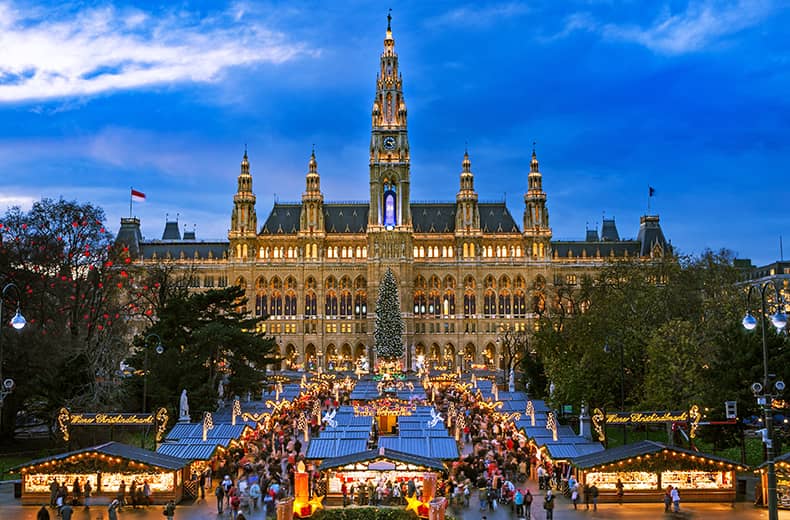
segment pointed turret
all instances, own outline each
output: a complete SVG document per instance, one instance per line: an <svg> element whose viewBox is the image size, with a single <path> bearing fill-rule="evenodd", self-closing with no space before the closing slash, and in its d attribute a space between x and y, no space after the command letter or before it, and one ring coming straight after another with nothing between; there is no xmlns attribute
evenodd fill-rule
<svg viewBox="0 0 790 520"><path fill-rule="evenodd" d="M549 217L546 205L546 194L542 188L542 176L539 170L539 164L533 142L533 149L530 164L530 171L528 175L528 189L524 197L525 204L524 219L524 227L525 249L533 260L544 260L549 258L550 253L549 248L552 232L549 226Z"/></svg>
<svg viewBox="0 0 790 520"><path fill-rule="evenodd" d="M313 148L308 165L308 171L306 175L306 189L302 196L302 202L300 218L300 234L313 234L318 233L322 234L325 230L324 224L323 195L320 189L320 180L315 153L315 149Z"/></svg>
<svg viewBox="0 0 790 520"><path fill-rule="evenodd" d="M476 234L480 232L480 220L478 204L478 195L474 188L474 176L471 170L471 163L468 152L465 149L460 177L460 189L456 198L457 205L455 230L457 235L465 235Z"/></svg>
<svg viewBox="0 0 790 520"><path fill-rule="evenodd" d="M255 208L256 197L252 191L252 179L246 145L241 163L240 172L237 181L237 192L234 196L234 207L231 220L231 227L228 234L231 248L236 258L243 259L250 257L250 251L254 255L257 226L257 218Z"/></svg>

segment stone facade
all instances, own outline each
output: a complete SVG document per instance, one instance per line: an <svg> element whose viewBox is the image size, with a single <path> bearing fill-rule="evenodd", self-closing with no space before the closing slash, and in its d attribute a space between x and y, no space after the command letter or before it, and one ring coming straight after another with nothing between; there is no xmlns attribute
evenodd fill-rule
<svg viewBox="0 0 790 520"><path fill-rule="evenodd" d="M412 365L416 355L423 354L432 364L454 370L474 364L496 367L501 363L497 337L503 328L526 330L532 326L537 314L556 301L559 287L571 289L611 258L635 257L649 258L670 253L656 216L642 216L637 240L621 240L613 220L605 220L600 238L596 230L588 230L585 241L553 241L537 155L532 150L521 229L503 202L478 202L469 154L463 154L457 200L439 203L410 202L410 161L406 108L394 39L388 23L376 84L370 143L370 200L350 203L325 202L314 151L309 160L305 190L299 203L275 203L262 227L258 228L251 170L246 150L243 156L227 240L198 241L192 232L181 237L177 224L168 221L162 240L143 240L138 219L122 219L118 240L128 245L140 267L167 260L196 270L194 290L238 284L247 288L249 313L266 318L258 326L278 339L287 366L297 368L319 364L325 369L348 368L365 355L374 363L371 345L378 284L387 268L392 268L398 281L405 325L406 364Z"/></svg>

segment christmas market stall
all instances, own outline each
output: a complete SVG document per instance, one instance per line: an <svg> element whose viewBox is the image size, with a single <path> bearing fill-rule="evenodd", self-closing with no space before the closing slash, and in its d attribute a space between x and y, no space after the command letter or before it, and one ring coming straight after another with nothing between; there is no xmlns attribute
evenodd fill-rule
<svg viewBox="0 0 790 520"><path fill-rule="evenodd" d="M352 485L357 489L372 482L377 483L382 480L397 483L407 482L413 479L419 488L426 474L431 474L439 476L447 472L446 466L438 460L400 452L381 447L376 450L369 450L334 458L326 459L317 464L317 469L322 472L327 484L327 498L338 504L341 497L341 488L344 482L349 489Z"/></svg>
<svg viewBox="0 0 790 520"><path fill-rule="evenodd" d="M744 467L734 461L656 442L646 440L575 458L573 462L579 482L597 487L600 493L599 500L603 502L616 501L616 482L621 480L624 490L623 500L629 502L660 502L667 487L672 486L678 488L683 502L703 502L734 503L736 493L735 471L744 471Z"/></svg>
<svg viewBox="0 0 790 520"><path fill-rule="evenodd" d="M790 451L774 459L777 485L777 503L780 508L790 508ZM767 504L767 491L768 487L767 478L767 471L768 467L767 463L763 463L756 471L759 475L760 479L760 485L759 492L763 494L761 504Z"/></svg>
<svg viewBox="0 0 790 520"><path fill-rule="evenodd" d="M154 503L164 503L170 500L178 502L182 499L182 488L190 461L115 442L107 443L34 460L11 469L22 476L22 505L49 503L51 482L56 481L60 484L65 483L70 493L76 480L84 490L85 483L90 482L93 496L107 502L118 494L119 487L124 483L127 490L135 480L141 487L146 481L150 487Z"/></svg>

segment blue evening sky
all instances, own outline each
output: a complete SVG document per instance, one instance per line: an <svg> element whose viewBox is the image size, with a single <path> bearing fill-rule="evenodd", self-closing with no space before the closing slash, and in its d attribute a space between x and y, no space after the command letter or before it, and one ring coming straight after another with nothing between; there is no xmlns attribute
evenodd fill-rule
<svg viewBox="0 0 790 520"><path fill-rule="evenodd" d="M789 256L790 86L790 9L786 0L601 0L505 2L348 1L312 2L28 2L0 0L0 209L58 195L103 206L114 231L128 211L130 186L147 193L147 203L134 205L146 238L160 238L167 213L191 229L196 224L198 238L226 237L243 147L248 146L260 225L275 199L300 200L311 144L315 143L325 200L367 200L370 114L388 7L393 7L393 28L409 114L413 200L455 200L464 148L467 144L480 200L506 200L520 226L533 139L536 143L555 238L583 239L585 226L600 227L601 216L615 217L621 236L636 237L639 216L646 212L648 185L657 189L650 208L660 215L665 234L682 253L725 247L760 264L779 259L779 237L783 232Z"/></svg>

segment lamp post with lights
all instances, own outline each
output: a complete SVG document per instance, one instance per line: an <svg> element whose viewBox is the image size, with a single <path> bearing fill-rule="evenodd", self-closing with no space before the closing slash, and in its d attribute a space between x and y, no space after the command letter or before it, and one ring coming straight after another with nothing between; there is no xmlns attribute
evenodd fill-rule
<svg viewBox="0 0 790 520"><path fill-rule="evenodd" d="M777 486L774 457L772 424L773 420L772 403L774 395L769 390L769 379L765 321L768 314L766 298L766 291L772 287L775 294L775 300L776 312L770 316L771 321L777 331L783 330L787 323L787 316L784 311L784 304L779 291L779 287L771 280L750 284L747 295L747 310L741 324L748 330L752 330L756 328L758 320L751 314L751 297L755 290L759 291L761 307L760 316L763 362L763 383L753 383L752 390L763 408L765 419L765 435L764 440L766 447L767 469L767 492L768 516L769 520L778 520L777 495ZM784 389L784 383L776 380L775 389L779 392Z"/></svg>
<svg viewBox="0 0 790 520"><path fill-rule="evenodd" d="M143 383L143 395L142 412L146 414L147 406L147 378L149 366L148 365L149 361L148 360L149 340L153 338L157 340L155 351L158 355L164 353L164 347L160 336L154 332L146 336L144 343L144 360Z"/></svg>
<svg viewBox="0 0 790 520"><path fill-rule="evenodd" d="M24 328L27 322L21 313L20 306L21 292L15 283L9 282L4 286L0 295L0 391L0 410L1 410L5 399L14 389L15 383L12 378L4 379L2 374L4 357L3 346L3 333L6 324L3 317L3 305L7 294L12 288L16 293L16 313L9 323L15 330L20 331ZM0 425L3 416L0 412Z"/></svg>

